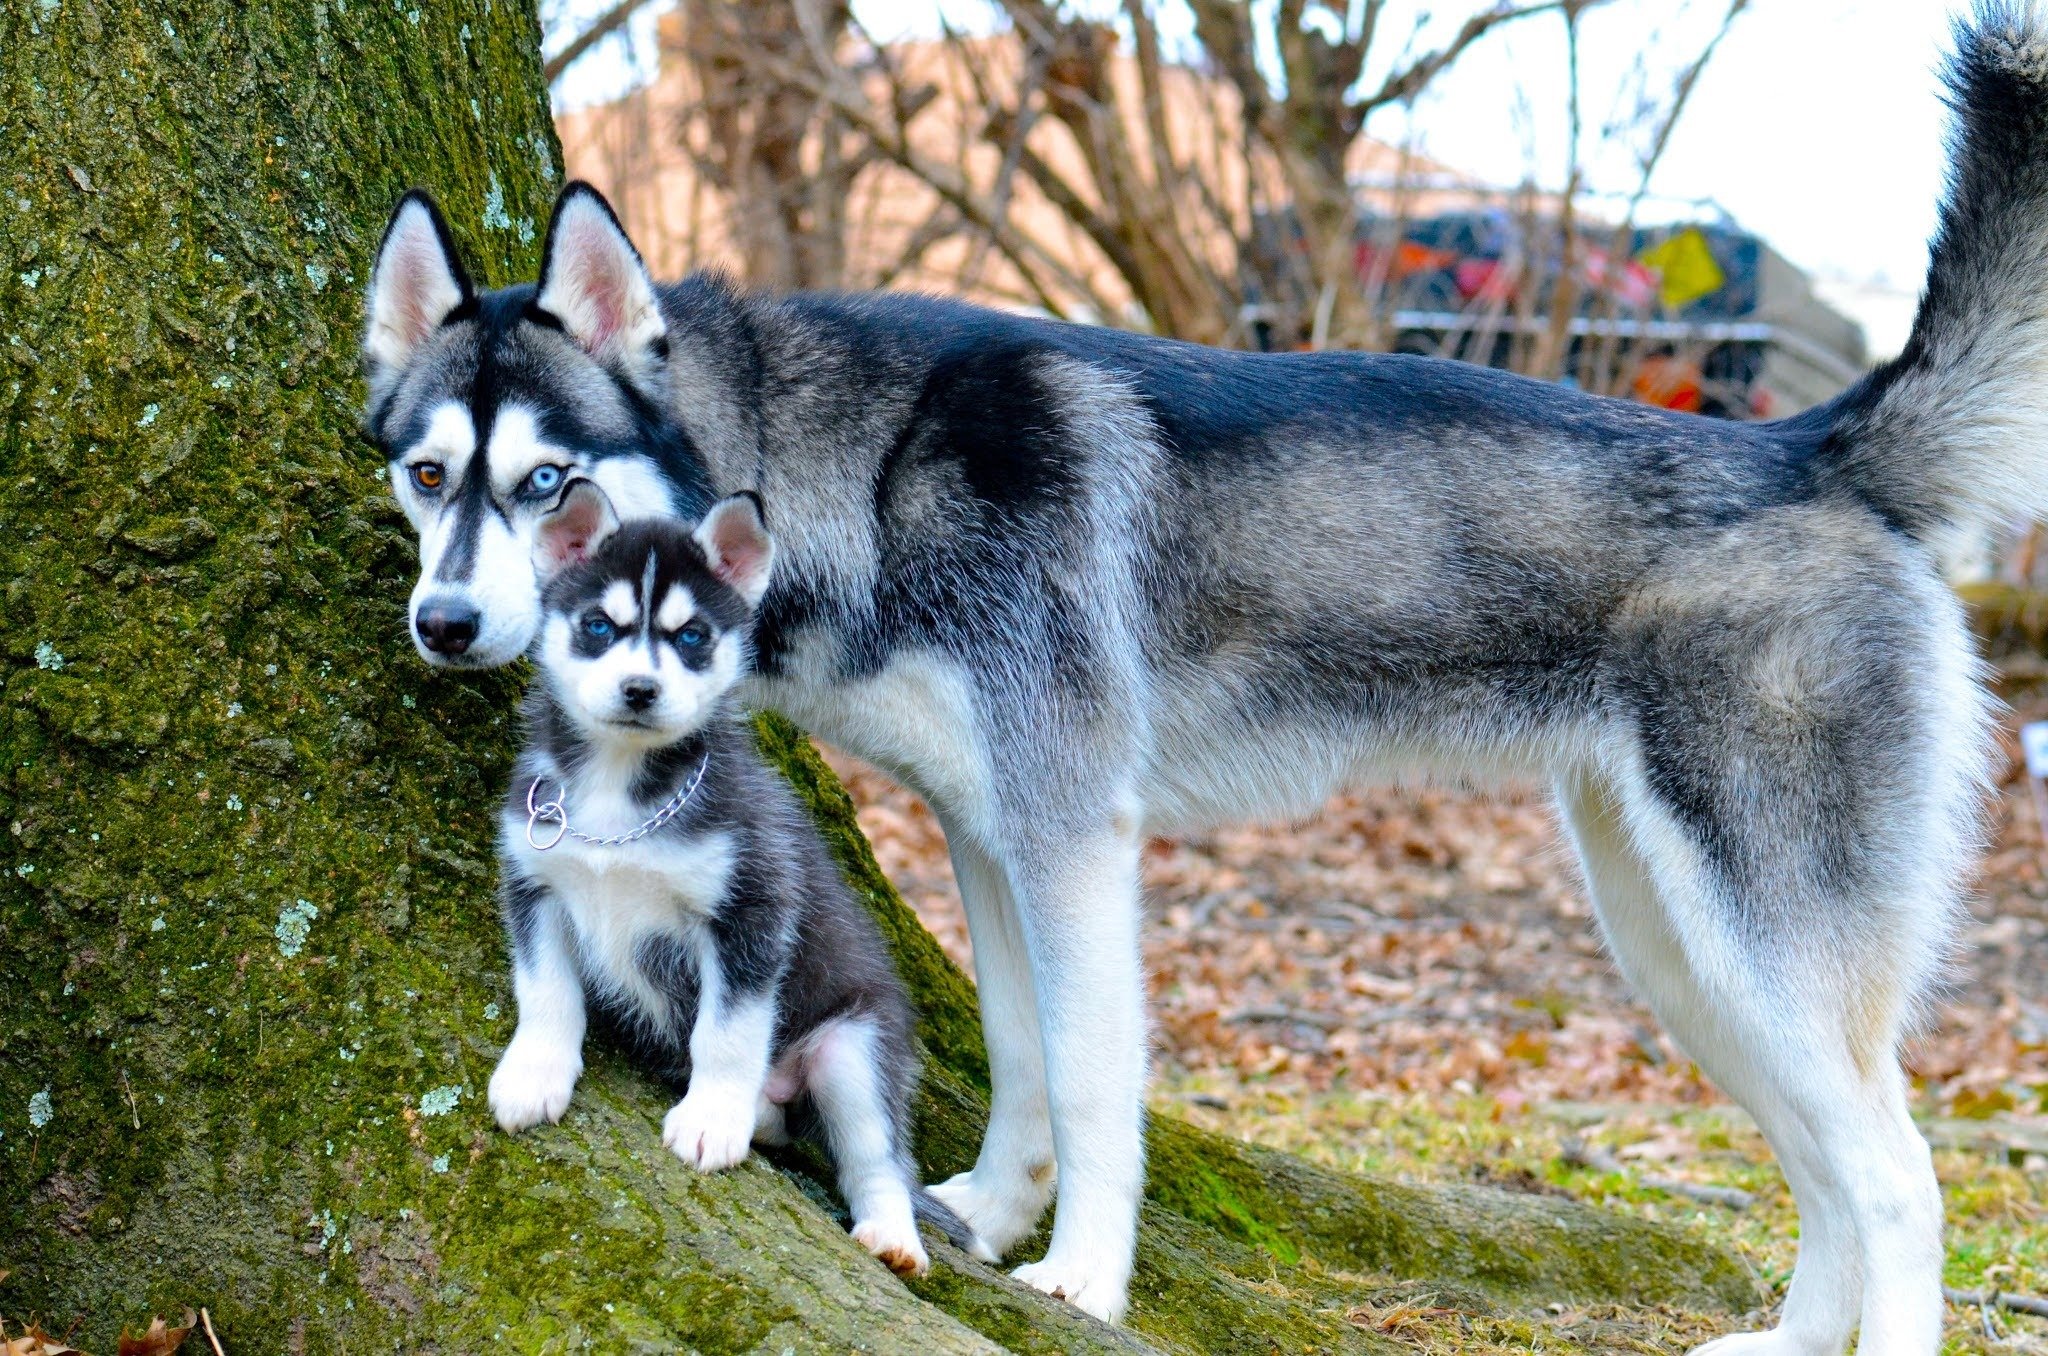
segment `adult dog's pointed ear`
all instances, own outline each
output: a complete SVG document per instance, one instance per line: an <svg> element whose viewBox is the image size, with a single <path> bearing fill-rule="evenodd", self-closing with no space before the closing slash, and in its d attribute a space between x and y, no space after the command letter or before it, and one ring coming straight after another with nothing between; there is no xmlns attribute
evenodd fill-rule
<svg viewBox="0 0 2048 1356"><path fill-rule="evenodd" d="M429 335L459 309L475 300L474 290L460 262L447 223L430 197L421 189L406 192L391 215L378 250L369 285L363 353L372 377L402 366Z"/></svg>
<svg viewBox="0 0 2048 1356"><path fill-rule="evenodd" d="M577 563L587 560L620 523L607 494L592 480L579 478L571 481L552 510L541 520L532 557L537 573L544 580Z"/></svg>
<svg viewBox="0 0 2048 1356"><path fill-rule="evenodd" d="M544 247L544 259L535 306L559 320L567 335L599 362L636 368L643 359L666 352L666 330L650 274L606 200L590 184L571 182L558 198Z"/></svg>
<svg viewBox="0 0 2048 1356"><path fill-rule="evenodd" d="M750 492L741 492L720 500L707 513L693 534L714 574L738 592L750 607L757 607L767 591L775 552L773 540L766 528L758 496Z"/></svg>

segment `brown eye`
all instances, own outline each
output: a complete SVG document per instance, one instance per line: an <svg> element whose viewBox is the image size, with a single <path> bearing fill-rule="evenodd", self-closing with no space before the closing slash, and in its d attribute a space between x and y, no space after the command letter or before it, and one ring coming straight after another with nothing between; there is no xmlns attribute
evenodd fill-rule
<svg viewBox="0 0 2048 1356"><path fill-rule="evenodd" d="M444 469L439 463L423 462L414 465L410 468L412 480L419 489L426 492L437 491L443 483Z"/></svg>

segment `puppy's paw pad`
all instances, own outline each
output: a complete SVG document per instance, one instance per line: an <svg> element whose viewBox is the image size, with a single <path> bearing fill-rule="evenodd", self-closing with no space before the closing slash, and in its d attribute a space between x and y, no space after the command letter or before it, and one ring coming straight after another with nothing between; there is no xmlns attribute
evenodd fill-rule
<svg viewBox="0 0 2048 1356"><path fill-rule="evenodd" d="M1011 1274L1018 1280L1056 1298L1060 1298L1089 1315L1109 1324L1120 1323L1128 1306L1127 1285L1098 1269L1075 1265L1048 1257L1044 1260L1019 1267Z"/></svg>
<svg viewBox="0 0 2048 1356"><path fill-rule="evenodd" d="M515 1050L509 1050L492 1075L486 1096L495 1119L502 1129L512 1133L537 1124L557 1122L569 1105L582 1065L579 1053L541 1050Z"/></svg>
<svg viewBox="0 0 2048 1356"><path fill-rule="evenodd" d="M734 1166L747 1158L756 1121L756 1100L714 1088L699 1090L694 1088L665 1115L662 1142L680 1158L700 1171L713 1172Z"/></svg>
<svg viewBox="0 0 2048 1356"><path fill-rule="evenodd" d="M863 1221L855 1224L851 1231L852 1237L893 1272L903 1278L923 1277L929 1269L929 1258L914 1227L888 1224L876 1221Z"/></svg>

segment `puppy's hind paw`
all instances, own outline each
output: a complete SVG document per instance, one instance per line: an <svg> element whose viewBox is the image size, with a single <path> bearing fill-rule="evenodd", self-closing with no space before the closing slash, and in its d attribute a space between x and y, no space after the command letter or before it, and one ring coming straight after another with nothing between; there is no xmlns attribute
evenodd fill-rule
<svg viewBox="0 0 2048 1356"><path fill-rule="evenodd" d="M907 1222L895 1223L873 1219L856 1222L850 1232L852 1237L893 1272L906 1279L924 1276L929 1269L929 1258L914 1226Z"/></svg>

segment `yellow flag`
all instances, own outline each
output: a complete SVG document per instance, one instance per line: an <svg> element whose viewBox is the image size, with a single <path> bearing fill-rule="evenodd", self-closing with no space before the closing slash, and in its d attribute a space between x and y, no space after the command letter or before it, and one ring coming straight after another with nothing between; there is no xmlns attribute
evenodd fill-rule
<svg viewBox="0 0 2048 1356"><path fill-rule="evenodd" d="M1675 310L1719 290L1727 280L1702 232L1696 228L1688 228L1641 253L1637 260L1660 274L1660 299L1666 308Z"/></svg>

